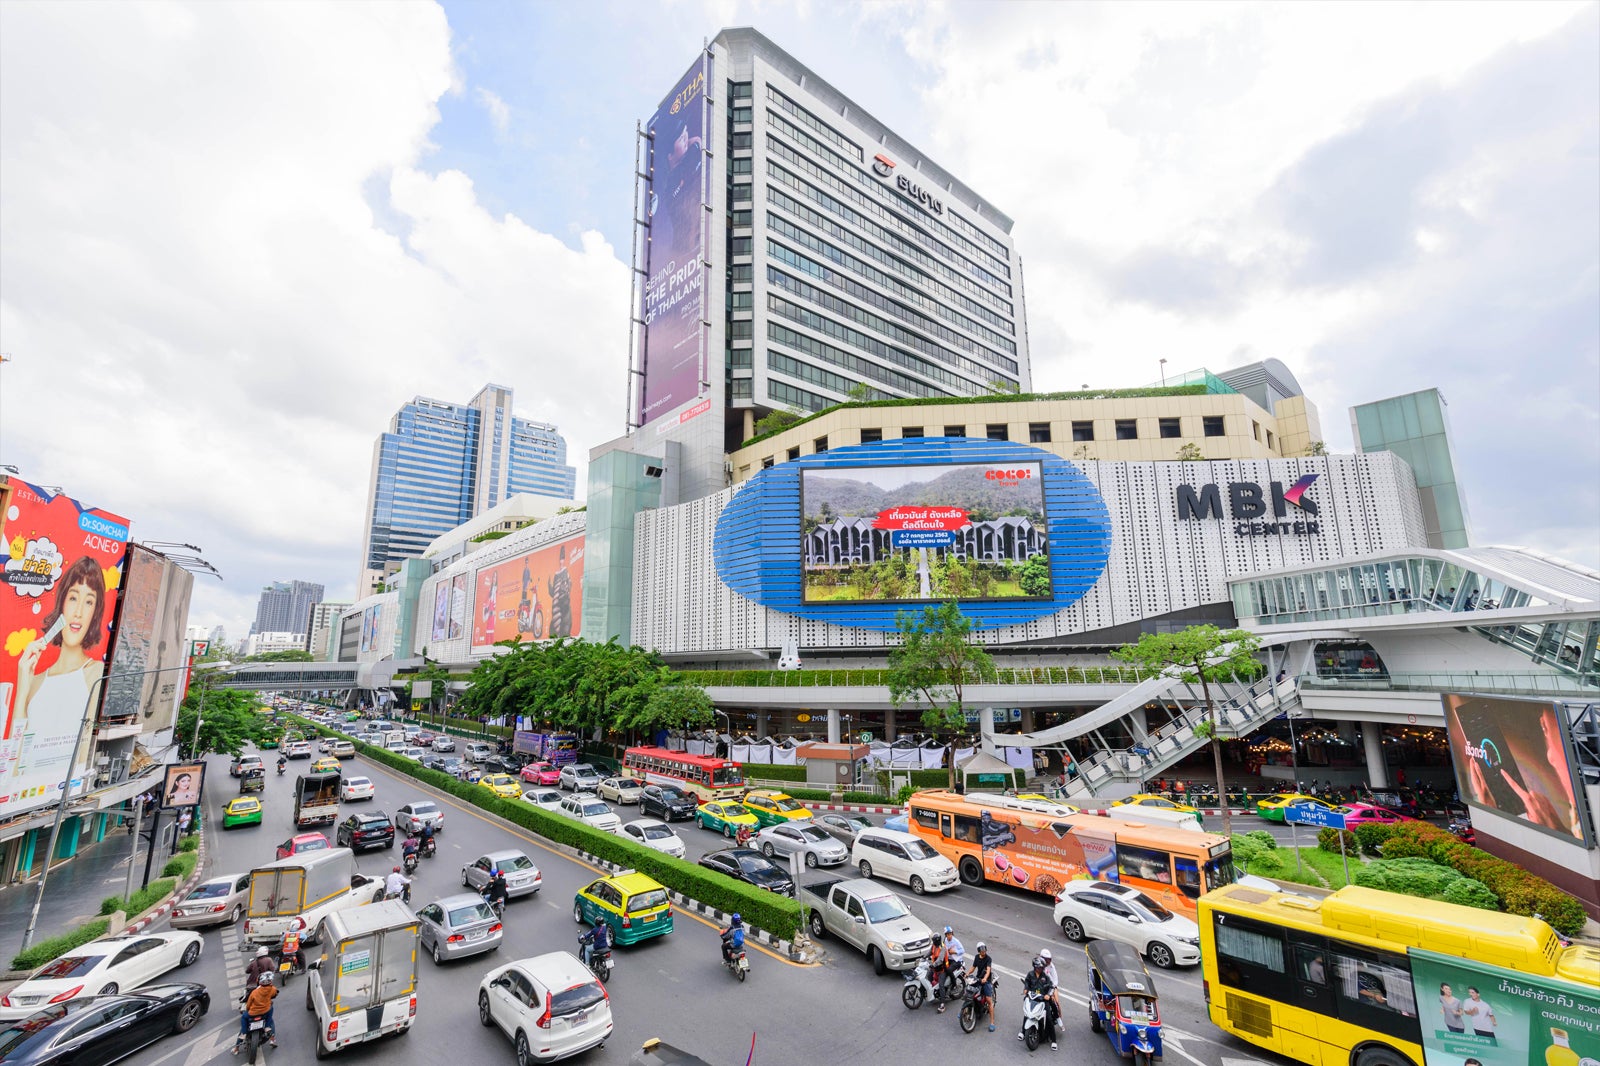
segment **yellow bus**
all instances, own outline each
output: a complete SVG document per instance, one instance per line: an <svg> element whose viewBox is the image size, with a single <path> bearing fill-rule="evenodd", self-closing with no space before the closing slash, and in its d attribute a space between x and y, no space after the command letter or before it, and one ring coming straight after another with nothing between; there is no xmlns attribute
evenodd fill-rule
<svg viewBox="0 0 1600 1066"><path fill-rule="evenodd" d="M1139 889L1169 909L1193 919L1202 893L1235 882L1230 844L1224 836L1084 813L1058 815L1019 809L977 793L965 795L947 790L928 790L913 794L908 802L908 828L955 864L963 882L974 886L988 880L1055 896L1071 880L1090 878L1118 882Z"/></svg>
<svg viewBox="0 0 1600 1066"><path fill-rule="evenodd" d="M1449 1066L1544 1063L1548 1066L1576 1066L1586 1059L1600 1060L1600 949L1565 945L1546 922L1356 886L1346 887L1321 899L1236 885L1202 896L1199 907L1204 993L1210 1020L1236 1037L1310 1066Z"/></svg>

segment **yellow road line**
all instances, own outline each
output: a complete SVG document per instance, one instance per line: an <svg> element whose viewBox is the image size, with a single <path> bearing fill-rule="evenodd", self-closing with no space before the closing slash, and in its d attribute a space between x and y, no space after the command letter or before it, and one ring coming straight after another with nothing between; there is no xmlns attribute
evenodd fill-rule
<svg viewBox="0 0 1600 1066"><path fill-rule="evenodd" d="M488 815L469 805L464 804L459 798L375 761L363 760L363 764L370 770L379 770L394 780L425 788L438 794L445 803L497 829L506 830L560 859L574 863L602 876L608 875L608 871L555 849L521 827ZM780 962L799 968L811 968L819 964L797 962L770 950L751 940L747 940L747 945ZM720 932L720 927L690 910L680 908L677 913L691 918L710 928Z"/></svg>

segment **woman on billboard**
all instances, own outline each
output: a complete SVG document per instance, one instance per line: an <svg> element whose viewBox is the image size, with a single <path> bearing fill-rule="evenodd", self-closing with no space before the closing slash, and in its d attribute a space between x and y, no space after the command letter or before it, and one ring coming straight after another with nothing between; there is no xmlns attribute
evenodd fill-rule
<svg viewBox="0 0 1600 1066"><path fill-rule="evenodd" d="M44 636L27 644L19 658L13 736L22 737L45 730L56 734L69 732L69 723L83 719L86 706L105 666L100 658L89 654L103 639L106 590L102 568L93 558L85 556L68 566L58 584L54 609L42 619ZM41 673L37 669L46 649L52 645L61 650L53 663ZM22 772L25 768L20 761L13 772Z"/></svg>

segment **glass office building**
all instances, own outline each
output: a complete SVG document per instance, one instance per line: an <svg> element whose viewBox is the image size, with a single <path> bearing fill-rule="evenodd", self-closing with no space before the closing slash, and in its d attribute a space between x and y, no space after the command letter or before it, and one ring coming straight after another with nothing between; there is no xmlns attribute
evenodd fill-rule
<svg viewBox="0 0 1600 1066"><path fill-rule="evenodd" d="M1402 457L1414 471L1427 526L1428 546L1436 548L1464 548L1470 544L1470 526L1465 497L1459 482L1448 426L1446 403L1438 389L1432 388L1352 407L1351 414L1352 429L1357 452L1389 451Z"/></svg>
<svg viewBox="0 0 1600 1066"><path fill-rule="evenodd" d="M553 425L517 418L512 413L512 390L488 384L467 405L419 397L402 407L375 443L369 491L368 523L358 589L364 597L400 570L401 560L420 557L434 539L519 492L572 500L575 492L575 468L566 464L566 442Z"/></svg>

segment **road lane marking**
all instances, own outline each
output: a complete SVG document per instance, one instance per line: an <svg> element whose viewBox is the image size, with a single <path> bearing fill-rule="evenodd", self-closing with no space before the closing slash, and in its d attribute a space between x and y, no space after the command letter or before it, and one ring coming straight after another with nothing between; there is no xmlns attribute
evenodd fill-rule
<svg viewBox="0 0 1600 1066"><path fill-rule="evenodd" d="M384 774L394 781L404 781L412 786L425 788L438 793L442 801L492 827L521 838L558 858L583 867L600 876L608 876L608 871L554 849L546 844L539 838L515 824L501 821L464 804L451 794L434 788L419 780L403 776L388 767L373 763L371 769ZM747 940L747 945L777 961L798 968L813 968L820 964L797 962L763 947L752 940ZM720 933L721 927L685 908L676 908L673 916L683 915L689 917L703 925Z"/></svg>

